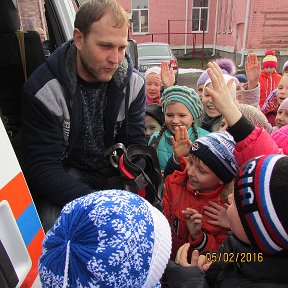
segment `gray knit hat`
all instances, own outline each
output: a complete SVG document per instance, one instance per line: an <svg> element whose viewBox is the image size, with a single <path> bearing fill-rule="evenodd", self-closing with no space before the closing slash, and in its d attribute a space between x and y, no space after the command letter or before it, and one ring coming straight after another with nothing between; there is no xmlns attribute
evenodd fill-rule
<svg viewBox="0 0 288 288"><path fill-rule="evenodd" d="M179 102L185 105L192 115L194 120L198 119L202 114L202 104L198 95L195 91L194 89L186 87L187 86L178 86L176 85L165 89L162 95L161 100L163 107L163 112L165 113L167 105L168 104L172 102Z"/></svg>

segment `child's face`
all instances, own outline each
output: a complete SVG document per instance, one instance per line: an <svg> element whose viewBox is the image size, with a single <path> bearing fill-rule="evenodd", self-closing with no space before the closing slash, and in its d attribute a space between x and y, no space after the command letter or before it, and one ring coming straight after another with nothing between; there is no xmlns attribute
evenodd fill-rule
<svg viewBox="0 0 288 288"><path fill-rule="evenodd" d="M154 118L150 116L146 115L145 118L145 137L149 139L152 134L157 131L159 131L161 130L161 126L158 121Z"/></svg>
<svg viewBox="0 0 288 288"><path fill-rule="evenodd" d="M218 116L221 115L216 109L213 105L211 96L205 91L203 91L202 98L203 109L204 111L208 116L213 118ZM206 86L207 88L213 89L212 83L211 83Z"/></svg>
<svg viewBox="0 0 288 288"><path fill-rule="evenodd" d="M227 210L227 217L229 221L232 232L236 235L237 238L244 242L248 244L250 244L250 241L249 241L239 216L236 204L234 198L234 193L232 193L228 195L229 206Z"/></svg>
<svg viewBox="0 0 288 288"><path fill-rule="evenodd" d="M274 73L275 69L274 67L268 66L270 67L265 67L264 70L265 70L267 74L272 75Z"/></svg>
<svg viewBox="0 0 288 288"><path fill-rule="evenodd" d="M191 154L188 158L188 163L186 167L188 179L187 182L187 188L193 190L193 191L208 192L215 190L219 185L223 184L223 183L216 175L203 161L196 157L192 155Z"/></svg>
<svg viewBox="0 0 288 288"><path fill-rule="evenodd" d="M197 93L200 99L202 100L203 90L204 84L200 84L197 88Z"/></svg>
<svg viewBox="0 0 288 288"><path fill-rule="evenodd" d="M147 97L153 100L160 98L160 93L162 85L160 75L153 73L149 73L151 74L148 74L145 80L146 80L145 92Z"/></svg>
<svg viewBox="0 0 288 288"><path fill-rule="evenodd" d="M280 128L288 124L288 110L283 109L279 110L278 108L277 114L275 118L275 122L277 127Z"/></svg>
<svg viewBox="0 0 288 288"><path fill-rule="evenodd" d="M188 130L191 126L193 122L193 118L190 112L187 107L183 104L179 102L172 102L168 104L167 103L165 114L165 122L167 127L173 135L174 133L175 135L175 129L176 127L185 126Z"/></svg>
<svg viewBox="0 0 288 288"><path fill-rule="evenodd" d="M288 96L288 75L286 75L282 77L278 85L276 95L277 103L280 105Z"/></svg>

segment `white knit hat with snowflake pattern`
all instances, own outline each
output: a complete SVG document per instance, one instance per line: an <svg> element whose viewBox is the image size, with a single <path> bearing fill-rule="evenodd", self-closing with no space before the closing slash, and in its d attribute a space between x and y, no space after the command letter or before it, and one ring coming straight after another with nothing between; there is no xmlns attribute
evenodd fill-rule
<svg viewBox="0 0 288 288"><path fill-rule="evenodd" d="M168 222L162 213L141 197L131 192L119 190L106 190L95 192L77 199L67 204L63 209L60 216L46 235L43 244L43 251L39 261L39 274L43 287L147 287L155 287L159 285L159 281L165 269L169 259L171 250L171 232Z"/></svg>

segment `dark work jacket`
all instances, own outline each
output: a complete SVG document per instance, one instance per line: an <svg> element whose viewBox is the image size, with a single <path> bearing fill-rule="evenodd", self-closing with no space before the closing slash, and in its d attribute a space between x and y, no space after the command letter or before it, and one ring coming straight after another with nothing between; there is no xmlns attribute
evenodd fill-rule
<svg viewBox="0 0 288 288"><path fill-rule="evenodd" d="M82 110L77 79L76 64L76 50L72 39L61 46L48 57L47 62L37 68L24 85L22 99L22 120L23 124L22 131L23 152L24 160L23 170L32 194L48 201L54 205L61 207L72 200L89 193L94 190L86 184L69 175L64 168L63 159L69 157L69 152L73 149L81 127L81 115ZM104 141L106 150L118 141L126 145L145 143L144 121L145 117L145 87L143 77L133 68L131 59L127 55L124 59L108 84L106 109L104 115L104 124L105 132Z"/></svg>

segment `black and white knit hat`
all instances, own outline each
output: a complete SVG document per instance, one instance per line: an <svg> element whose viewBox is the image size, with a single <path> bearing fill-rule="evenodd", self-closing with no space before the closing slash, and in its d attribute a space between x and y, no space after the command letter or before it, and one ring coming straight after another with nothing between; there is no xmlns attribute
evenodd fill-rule
<svg viewBox="0 0 288 288"><path fill-rule="evenodd" d="M144 199L134 193L120 190L107 190L95 192L70 202L63 208L61 215L55 223L53 228L47 233L43 243L43 252L39 261L39 274L43 287L139 287L153 287L157 286L170 257L171 247L171 232L168 222L163 214Z"/></svg>
<svg viewBox="0 0 288 288"><path fill-rule="evenodd" d="M172 102L179 102L185 105L192 115L194 120L198 119L202 114L202 104L200 99L198 95L194 90L194 89L186 87L187 86L179 86L175 85L165 89L162 95L161 100L163 107L163 112L165 113L167 105L168 104Z"/></svg>
<svg viewBox="0 0 288 288"><path fill-rule="evenodd" d="M242 166L236 178L234 193L234 198L241 221L250 243L257 249L267 254L288 253L288 219L287 215L288 201L288 179L287 175L288 167L288 157L284 155L276 154L265 156L260 156L252 159Z"/></svg>
<svg viewBox="0 0 288 288"><path fill-rule="evenodd" d="M236 175L237 171L237 163L233 154L235 143L233 138L228 132L224 131L218 131L216 132L210 133L196 140L192 145L190 150L190 154L194 155L205 163L217 176L220 179L225 183L228 183L232 181Z"/></svg>

